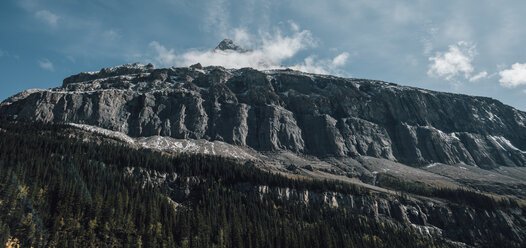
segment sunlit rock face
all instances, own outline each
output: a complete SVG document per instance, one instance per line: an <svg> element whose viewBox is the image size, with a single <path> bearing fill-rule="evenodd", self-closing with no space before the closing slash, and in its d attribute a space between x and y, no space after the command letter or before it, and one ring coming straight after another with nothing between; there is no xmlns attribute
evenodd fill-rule
<svg viewBox="0 0 526 248"><path fill-rule="evenodd" d="M248 68L238 70L196 65L192 67L155 69L153 65L142 65L136 63L74 75L65 79L62 86L54 89L25 91L5 100L0 106L0 115L39 121L87 124L125 133L133 137L161 135L181 139L202 139L212 141L221 141L262 151L285 150L322 157L331 156L358 156L363 155L387 159L415 166L433 163L457 164L462 163L487 168L501 166L525 166L526 160L526 114L493 99L430 91L371 80L342 78L331 76L310 74L289 70L260 71ZM238 49L225 40L218 49Z"/></svg>

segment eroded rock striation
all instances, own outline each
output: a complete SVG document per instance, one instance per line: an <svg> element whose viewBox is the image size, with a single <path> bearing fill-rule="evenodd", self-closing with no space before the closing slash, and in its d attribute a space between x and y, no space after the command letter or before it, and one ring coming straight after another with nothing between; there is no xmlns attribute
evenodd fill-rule
<svg viewBox="0 0 526 248"><path fill-rule="evenodd" d="M181 68L174 67L157 69L153 66L135 63L72 76L65 79L61 87L44 90L31 90L19 93L0 104L0 115L47 122L68 122L91 125L122 132L134 137L149 136L168 136L179 139L203 139L211 141L221 141L240 146L247 146L259 151L288 150L297 153L319 156L357 156L364 155L392 160L415 166L433 163L477 165L482 168L493 168L499 166L526 166L526 114L494 99L430 91L373 80L354 79L304 73L287 69L260 71L248 68L228 69L213 66L204 68L200 65ZM238 49L226 40L220 49Z"/></svg>

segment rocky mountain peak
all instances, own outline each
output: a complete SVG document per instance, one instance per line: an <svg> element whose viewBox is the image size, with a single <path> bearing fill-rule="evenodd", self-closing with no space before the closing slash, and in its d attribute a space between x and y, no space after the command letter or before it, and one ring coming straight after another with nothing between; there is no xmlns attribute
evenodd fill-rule
<svg viewBox="0 0 526 248"><path fill-rule="evenodd" d="M215 49L215 50L228 51L228 50L240 52L246 52L247 50L236 44L230 39L225 39L221 41Z"/></svg>

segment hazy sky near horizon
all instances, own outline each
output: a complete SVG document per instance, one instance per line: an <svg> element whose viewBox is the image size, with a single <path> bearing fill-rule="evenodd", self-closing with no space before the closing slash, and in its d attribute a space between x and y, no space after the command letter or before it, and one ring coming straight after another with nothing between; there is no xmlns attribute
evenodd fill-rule
<svg viewBox="0 0 526 248"><path fill-rule="evenodd" d="M238 1L216 0L205 1L171 0L136 1L98 0L87 1L73 0L5 0L0 3L0 101L22 90L34 88L48 88L60 86L63 78L84 71L96 71L102 68L135 62L152 63L159 67L184 66L199 62L205 65L220 65L237 68L249 66L261 69L281 67L288 67L309 72L335 74L340 76L375 79L434 90L492 97L526 112L526 24L526 1L452 0L439 1L335 0L322 1L276 0L257 1L253 0ZM246 53L220 53L211 51L225 37L252 51Z"/></svg>

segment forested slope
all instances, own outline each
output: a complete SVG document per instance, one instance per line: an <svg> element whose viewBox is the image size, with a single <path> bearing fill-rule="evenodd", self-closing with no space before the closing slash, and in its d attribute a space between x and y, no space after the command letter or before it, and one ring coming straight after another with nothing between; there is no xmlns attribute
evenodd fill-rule
<svg viewBox="0 0 526 248"><path fill-rule="evenodd" d="M0 239L2 243L17 241L24 246L48 247L222 247L396 247L446 246L444 240L420 235L411 230L383 224L367 217L351 214L344 209L312 204L306 206L297 202L281 200L271 195L259 195L244 191L239 185L247 184L256 185L260 184L318 191L329 190L357 194L368 194L365 190L350 185L333 182L295 180L265 172L252 166L240 164L226 159L200 156L170 156L146 150L137 150L103 139L93 142L84 142L66 130L68 126L2 122L0 128ZM124 172L128 167L139 167L166 173L176 173L178 177L199 178L200 183L195 185L179 204L167 199L170 193L152 184L147 184Z"/></svg>

